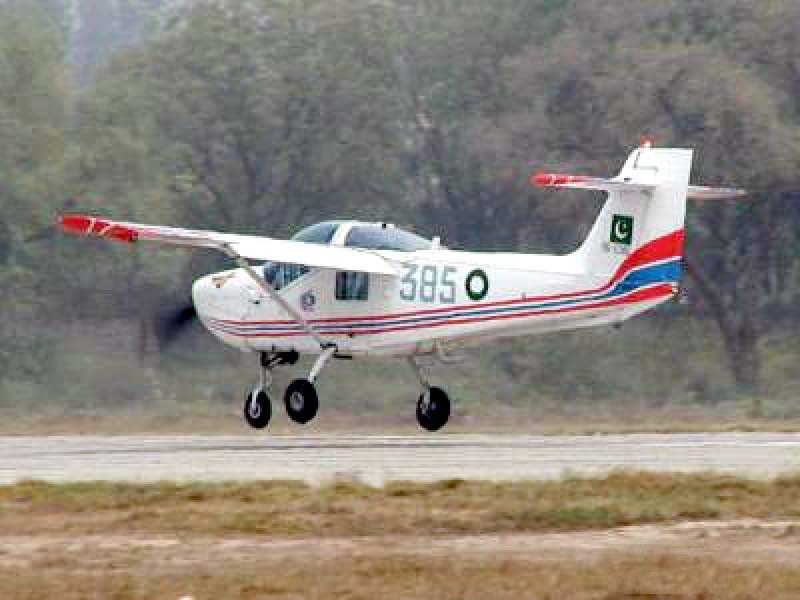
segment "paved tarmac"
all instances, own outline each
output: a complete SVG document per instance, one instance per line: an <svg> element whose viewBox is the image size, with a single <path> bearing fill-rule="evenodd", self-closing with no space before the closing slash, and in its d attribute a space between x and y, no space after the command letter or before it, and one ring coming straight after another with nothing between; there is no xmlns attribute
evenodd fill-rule
<svg viewBox="0 0 800 600"><path fill-rule="evenodd" d="M456 478L475 478L497 480L552 479L568 474L603 474L615 469L635 469L694 472L710 470L760 478L800 471L800 434L785 433L652 434L576 436L491 435L441 434L408 436L327 435L309 436L219 436L11 437L0 438L0 485L27 479L54 481L114 480L123 481L297 479L315 483L342 478L351 478L378 485L388 480L411 480L426 481Z"/></svg>

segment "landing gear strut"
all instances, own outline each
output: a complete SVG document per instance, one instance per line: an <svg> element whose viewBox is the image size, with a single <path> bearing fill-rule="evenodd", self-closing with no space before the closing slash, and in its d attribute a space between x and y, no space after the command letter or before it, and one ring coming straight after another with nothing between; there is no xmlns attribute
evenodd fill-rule
<svg viewBox="0 0 800 600"><path fill-rule="evenodd" d="M417 421L422 428L431 431L436 431L442 428L448 422L451 411L451 405L449 397L443 389L431 385L423 374L420 366L412 356L409 361L417 376L423 388L423 393L420 395L417 403L416 412Z"/></svg>

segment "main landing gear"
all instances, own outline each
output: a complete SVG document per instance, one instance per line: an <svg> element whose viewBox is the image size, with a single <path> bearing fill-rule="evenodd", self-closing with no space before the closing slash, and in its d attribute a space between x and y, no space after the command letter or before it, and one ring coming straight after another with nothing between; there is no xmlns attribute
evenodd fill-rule
<svg viewBox="0 0 800 600"><path fill-rule="evenodd" d="M422 428L432 432L441 429L449 419L451 411L451 405L449 397L443 389L431 385L423 373L421 367L414 357L410 357L409 362L414 370L423 388L418 400L416 410L417 421Z"/></svg>
<svg viewBox="0 0 800 600"><path fill-rule="evenodd" d="M272 370L279 365L294 365L299 358L297 352L291 352L269 353L265 352L261 353L261 382L247 396L244 406L244 418L252 428L261 429L266 427L270 420L272 412L270 399L268 393L272 383ZM289 384L284 395L284 402L287 414L292 421L301 424L305 424L309 422L316 416L319 405L318 395L315 388L314 383L319 374L335 352L335 347L331 346L324 349L313 366L307 379L296 379Z"/></svg>

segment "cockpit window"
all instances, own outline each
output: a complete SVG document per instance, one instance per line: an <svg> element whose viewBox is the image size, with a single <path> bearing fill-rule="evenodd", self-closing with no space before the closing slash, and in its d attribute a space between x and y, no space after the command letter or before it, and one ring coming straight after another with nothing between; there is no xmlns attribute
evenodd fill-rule
<svg viewBox="0 0 800 600"><path fill-rule="evenodd" d="M341 223L338 221L326 221L309 226L301 230L291 238L292 240L312 243L329 244L333 238L336 231Z"/></svg>
<svg viewBox="0 0 800 600"><path fill-rule="evenodd" d="M280 290L309 272L309 268L303 265L290 264L284 263L266 263L264 266L264 277L276 290Z"/></svg>
<svg viewBox="0 0 800 600"><path fill-rule="evenodd" d="M344 246L360 248L382 250L413 251L431 249L431 241L413 233L392 227L385 227L377 225L364 225L362 226L354 226L348 235Z"/></svg>

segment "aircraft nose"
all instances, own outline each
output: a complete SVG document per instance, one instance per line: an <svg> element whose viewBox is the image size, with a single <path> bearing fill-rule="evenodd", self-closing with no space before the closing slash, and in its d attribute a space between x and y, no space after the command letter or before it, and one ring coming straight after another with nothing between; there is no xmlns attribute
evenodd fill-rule
<svg viewBox="0 0 800 600"><path fill-rule="evenodd" d="M192 299L197 312L201 315L208 314L212 309L212 293L213 285L210 276L205 276L194 281L192 288Z"/></svg>
<svg viewBox="0 0 800 600"><path fill-rule="evenodd" d="M196 280L192 287L192 298L199 317L210 317L220 319L231 319L240 318L240 314L245 310L246 304L245 285L238 271L234 270L208 275Z"/></svg>

